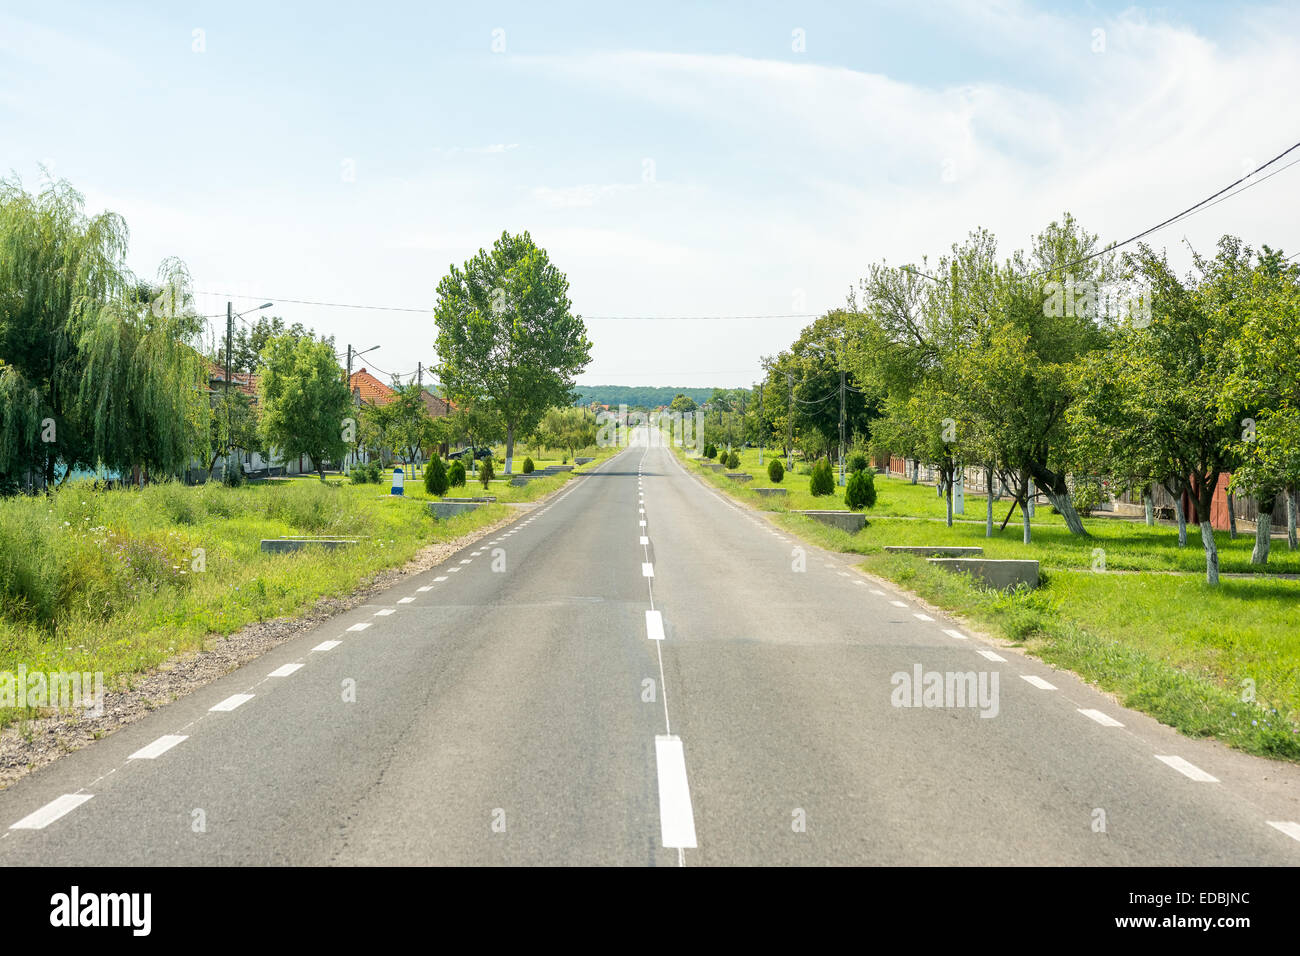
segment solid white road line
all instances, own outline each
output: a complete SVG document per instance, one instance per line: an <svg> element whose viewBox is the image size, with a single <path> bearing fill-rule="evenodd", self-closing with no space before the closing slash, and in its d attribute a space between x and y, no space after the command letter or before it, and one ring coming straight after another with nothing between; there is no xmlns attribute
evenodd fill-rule
<svg viewBox="0 0 1300 956"><path fill-rule="evenodd" d="M129 760L142 759L154 759L176 746L188 738L188 735L164 735L145 747L130 755Z"/></svg>
<svg viewBox="0 0 1300 956"><path fill-rule="evenodd" d="M394 609L390 608L384 608L375 612L375 616L386 616L390 615L394 613Z"/></svg>
<svg viewBox="0 0 1300 956"><path fill-rule="evenodd" d="M363 631L371 626L371 622L360 622L349 627L346 631L353 632L358 632Z"/></svg>
<svg viewBox="0 0 1300 956"><path fill-rule="evenodd" d="M8 829L43 829L92 798L93 794L65 794L12 825Z"/></svg>
<svg viewBox="0 0 1300 956"><path fill-rule="evenodd" d="M1268 825L1274 828L1300 842L1300 823L1289 821L1266 821Z"/></svg>
<svg viewBox="0 0 1300 956"><path fill-rule="evenodd" d="M1215 783L1220 782L1217 778L1202 770L1181 757L1170 755L1155 755L1156 759L1178 771L1193 780L1200 782L1210 782Z"/></svg>
<svg viewBox="0 0 1300 956"><path fill-rule="evenodd" d="M642 569L643 577L650 578L654 578L654 573L653 564L648 562L642 562Z"/></svg>
<svg viewBox="0 0 1300 956"><path fill-rule="evenodd" d="M303 663L293 662L284 665L271 672L268 677L285 677L291 675L303 666Z"/></svg>
<svg viewBox="0 0 1300 956"><path fill-rule="evenodd" d="M327 640L318 645L313 648L313 652L323 652L331 650L341 644L341 641L335 640Z"/></svg>
<svg viewBox="0 0 1300 956"><path fill-rule="evenodd" d="M647 639L661 641L665 639L664 629L661 611L655 611L649 610L645 612L646 614L646 619Z"/></svg>
<svg viewBox="0 0 1300 956"><path fill-rule="evenodd" d="M254 694L235 694L210 708L210 712L227 712L232 711L253 698Z"/></svg>
<svg viewBox="0 0 1300 956"><path fill-rule="evenodd" d="M1079 712L1103 726L1112 727L1123 727L1123 724L1101 711L1093 709L1078 708Z"/></svg>
<svg viewBox="0 0 1300 956"><path fill-rule="evenodd" d="M954 629L944 629L944 633L955 639L963 640L967 639L967 636ZM1002 660L1002 658L997 658L998 660Z"/></svg>
<svg viewBox="0 0 1300 956"><path fill-rule="evenodd" d="M1022 679L1029 683L1033 686L1043 690L1056 690L1056 686L1035 675L1021 675Z"/></svg>
<svg viewBox="0 0 1300 956"><path fill-rule="evenodd" d="M695 848L697 844L682 742L677 736L657 735L655 742L661 825L662 845L666 848Z"/></svg>

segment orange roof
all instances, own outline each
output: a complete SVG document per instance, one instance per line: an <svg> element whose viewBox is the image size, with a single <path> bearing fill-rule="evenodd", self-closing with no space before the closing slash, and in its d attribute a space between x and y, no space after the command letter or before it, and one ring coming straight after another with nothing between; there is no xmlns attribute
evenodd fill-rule
<svg viewBox="0 0 1300 956"><path fill-rule="evenodd" d="M432 394L426 389L422 389L421 394L427 410L430 417L444 417L456 411L456 406L448 400Z"/></svg>
<svg viewBox="0 0 1300 956"><path fill-rule="evenodd" d="M350 383L350 389L354 395L359 392L360 400L364 403L374 405L385 405L394 399L395 395L393 390L363 368L351 376Z"/></svg>
<svg viewBox="0 0 1300 956"><path fill-rule="evenodd" d="M239 391L251 397L256 398L258 378L257 374L232 371L230 378L231 384ZM225 384L225 369L223 364L209 361L209 384L218 383Z"/></svg>

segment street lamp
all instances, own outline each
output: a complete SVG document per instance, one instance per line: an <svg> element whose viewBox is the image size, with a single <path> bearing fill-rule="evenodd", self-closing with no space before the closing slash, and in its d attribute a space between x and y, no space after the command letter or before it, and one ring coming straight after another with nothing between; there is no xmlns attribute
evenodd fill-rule
<svg viewBox="0 0 1300 956"><path fill-rule="evenodd" d="M228 470L229 464L231 441L231 416L229 398L229 392L231 377L231 355L234 320L237 316L242 319L243 315L273 307L273 303L267 302L257 307L238 314L233 313L233 302L227 301L227 328L225 378L225 400L227 415L227 443L224 466Z"/></svg>

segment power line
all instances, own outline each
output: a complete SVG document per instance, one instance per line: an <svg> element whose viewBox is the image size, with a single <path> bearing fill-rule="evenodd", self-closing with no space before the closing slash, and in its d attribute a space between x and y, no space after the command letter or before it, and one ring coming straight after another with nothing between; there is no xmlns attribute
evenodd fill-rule
<svg viewBox="0 0 1300 956"><path fill-rule="evenodd" d="M612 321L715 321L807 318L818 318L822 313L783 313L777 314L723 315L582 315L583 320ZM239 295L225 292L197 292L193 294L239 299L273 301L279 304L299 304L319 307L426 314L432 313L432 308L418 308L360 304L298 299L276 296Z"/></svg>
<svg viewBox="0 0 1300 956"><path fill-rule="evenodd" d="M1068 269L1091 260L1143 238L1167 226L1175 223L1211 205L1230 197L1224 195L1235 187L1273 164L1296 149L1300 147L1299 141L1265 163L1206 198L1158 224L1140 232L1121 242L1114 243L1101 250L1055 268L1062 270ZM1236 195L1295 164L1294 162L1230 195ZM1045 270L1033 275L1042 275L1051 270Z"/></svg>

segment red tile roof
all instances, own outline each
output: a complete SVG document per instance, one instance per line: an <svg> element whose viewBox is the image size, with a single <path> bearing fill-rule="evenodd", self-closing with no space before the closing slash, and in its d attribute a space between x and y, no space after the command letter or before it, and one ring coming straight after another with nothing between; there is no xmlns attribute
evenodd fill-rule
<svg viewBox="0 0 1300 956"><path fill-rule="evenodd" d="M254 373L247 373L232 371L230 379L232 385L239 391L255 399L257 392L258 376ZM224 365L214 362L209 362L209 385L225 384L225 370Z"/></svg>
<svg viewBox="0 0 1300 956"><path fill-rule="evenodd" d="M361 401L366 404L377 405L385 405L392 401L396 395L393 390L363 368L353 374L350 381L350 389L354 395L359 392Z"/></svg>

